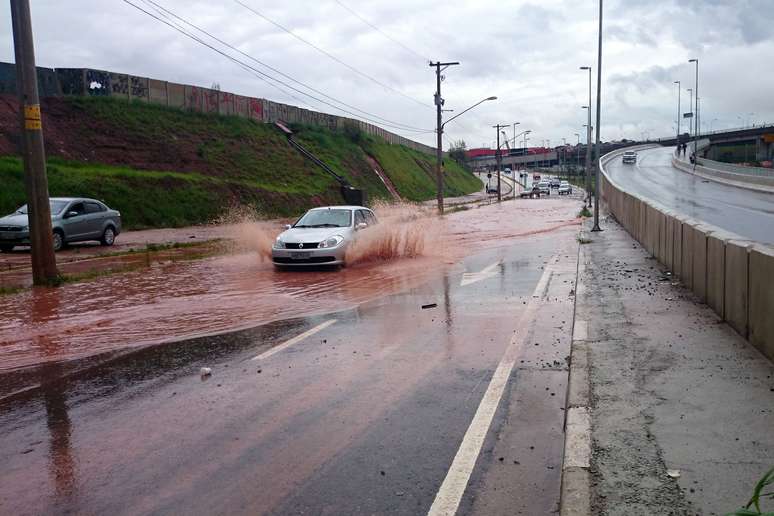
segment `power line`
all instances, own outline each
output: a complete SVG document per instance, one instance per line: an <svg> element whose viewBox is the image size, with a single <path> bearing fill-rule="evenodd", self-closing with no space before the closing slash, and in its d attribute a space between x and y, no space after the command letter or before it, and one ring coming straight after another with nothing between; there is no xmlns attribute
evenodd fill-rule
<svg viewBox="0 0 774 516"><path fill-rule="evenodd" d="M339 0L333 0L339 5L365 24L373 29L389 40L398 45L410 53L425 61L429 62L433 60L423 56L411 48L386 33L349 7Z"/></svg>
<svg viewBox="0 0 774 516"><path fill-rule="evenodd" d="M240 54L266 68L314 92L327 98L332 101L359 112L368 117L372 117L379 120L381 124L390 124L394 127L399 127L409 131L427 131L427 129L420 128L388 119L353 106L312 87L240 50L231 44L219 38L198 26L186 20L163 6L152 0L141 0L145 3L155 7L155 10L167 19L171 16L191 27L230 49ZM286 92L285 93L307 105L307 103Z"/></svg>
<svg viewBox="0 0 774 516"><path fill-rule="evenodd" d="M260 12L246 4L240 0L233 1L251 12L287 33L331 59L357 74L375 83L424 107L432 107L427 104L396 89L351 65L350 65L339 58L302 37L298 35L294 32L275 21L269 18Z"/></svg>
<svg viewBox="0 0 774 516"><path fill-rule="evenodd" d="M398 130L414 132L420 134L433 131L423 130L411 129L377 121L352 112L309 94L267 74L217 48L198 37L186 31L173 23L154 14L128 0L121 0L125 3L155 19L216 52L244 69L248 69L257 77L265 82L268 82L264 77L270 80L275 81L290 89L308 97L320 103L357 118L360 118L378 125L384 125ZM273 83L268 84L276 87ZM283 89L277 88L286 93Z"/></svg>

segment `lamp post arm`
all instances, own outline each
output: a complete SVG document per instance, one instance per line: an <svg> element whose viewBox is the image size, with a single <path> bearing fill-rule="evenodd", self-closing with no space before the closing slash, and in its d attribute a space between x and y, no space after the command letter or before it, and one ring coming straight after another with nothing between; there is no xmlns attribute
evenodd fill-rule
<svg viewBox="0 0 774 516"><path fill-rule="evenodd" d="M491 100L496 100L496 97L488 97L490 98L485 98L454 116L441 124L441 130L447 124L460 116L476 107L484 102Z"/></svg>

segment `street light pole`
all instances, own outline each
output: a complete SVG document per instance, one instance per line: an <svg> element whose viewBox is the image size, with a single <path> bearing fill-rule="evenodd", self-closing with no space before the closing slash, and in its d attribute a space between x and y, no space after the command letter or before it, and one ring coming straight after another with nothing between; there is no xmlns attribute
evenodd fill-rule
<svg viewBox="0 0 774 516"><path fill-rule="evenodd" d="M431 62L428 65L436 68L437 89L435 95L434 102L437 109L437 132L436 165L436 176L437 198L438 210L440 214L444 214L444 198L443 189L444 187L442 165L442 136L443 132L442 115L442 107L444 102L441 96L441 71L450 66L459 65L459 62L454 62L442 63L439 61L435 63Z"/></svg>
<svg viewBox="0 0 774 516"><path fill-rule="evenodd" d="M677 120L677 126L676 145L680 146L680 129L681 107L681 81L677 80L679 81L674 81L674 84L677 84L678 97Z"/></svg>
<svg viewBox="0 0 774 516"><path fill-rule="evenodd" d="M509 126L505 124L497 124L492 128L496 128L497 136L496 158L497 176L497 197L499 203L502 199L501 192L501 169L502 159L500 145L500 130Z"/></svg>
<svg viewBox="0 0 774 516"><path fill-rule="evenodd" d="M580 146L580 135L579 133L575 133L573 134L577 137L576 150L576 170L579 166Z"/></svg>
<svg viewBox="0 0 774 516"><path fill-rule="evenodd" d="M694 91L696 99L696 111L693 116L696 117L696 121L694 124L695 137L694 140L694 161L693 159L694 171L698 160L698 141L700 129L699 128L699 103L698 105L699 99L698 79L699 77L698 73L699 67L699 62L697 58L689 59L689 63L691 62L695 63L695 87Z"/></svg>
<svg viewBox="0 0 774 516"><path fill-rule="evenodd" d="M30 9L28 0L11 0L10 4L15 55L17 87L20 104L21 144L24 168L25 190L27 200L33 282L36 285L52 284L58 276L52 236L51 216L39 100Z"/></svg>
<svg viewBox="0 0 774 516"><path fill-rule="evenodd" d="M602 55L602 44L603 0L599 0L599 24L598 47L597 85L596 123L595 163L596 168L595 183L594 223L594 225L591 231L601 231L599 224L600 182L601 184L600 167L600 142L601 124L600 120L601 114L601 77Z"/></svg>

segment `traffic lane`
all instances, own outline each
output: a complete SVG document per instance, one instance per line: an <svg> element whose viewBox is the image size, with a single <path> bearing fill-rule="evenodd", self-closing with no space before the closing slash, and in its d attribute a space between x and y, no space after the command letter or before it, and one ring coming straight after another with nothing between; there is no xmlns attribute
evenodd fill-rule
<svg viewBox="0 0 774 516"><path fill-rule="evenodd" d="M265 512L295 505L323 506L326 500L339 500L336 513L360 513L359 497L343 499L328 489L316 491L315 484L328 478L320 472L342 464L339 490L357 478L365 492L374 492L373 507L395 506L399 512L414 513L419 505L429 506L433 492L456 450L451 433L460 439L511 331L501 323L536 282L542 257L505 261L500 272L464 287L458 286L461 276L444 276L423 287L337 315L340 321L304 342L271 357L264 365L247 360L278 341L267 332L265 342L214 363L198 358L142 378L142 364L125 371L125 380L95 393L93 380L58 386L2 412L2 457L7 467L0 476L3 509L19 514L68 510L83 512L136 512L169 511ZM395 434L396 442L408 443L405 448L380 448L379 431ZM377 465L368 460L375 448L388 450L393 462ZM535 239L531 251L543 247L546 257L556 242L548 236ZM213 379L202 383L194 374L202 363L214 368ZM413 477L387 477L389 463L395 471L417 471ZM415 433L393 433L388 426L402 422ZM410 443L435 442L425 455ZM418 303L435 298L438 307L422 311ZM493 256L484 256L470 267L484 266ZM399 483L405 495L395 495ZM366 443L358 454L356 443ZM564 230L566 240L575 232Z"/></svg>
<svg viewBox="0 0 774 516"><path fill-rule="evenodd" d="M774 244L774 195L766 193L742 189L704 179L675 169L671 164L672 148L656 148L638 151L638 164L624 166L619 158L609 162L606 168L611 178L626 190L656 201L674 211L759 242Z"/></svg>

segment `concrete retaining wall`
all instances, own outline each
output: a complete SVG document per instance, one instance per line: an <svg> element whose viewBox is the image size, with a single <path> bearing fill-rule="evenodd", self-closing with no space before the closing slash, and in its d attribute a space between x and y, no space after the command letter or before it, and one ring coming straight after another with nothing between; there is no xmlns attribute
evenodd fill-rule
<svg viewBox="0 0 774 516"><path fill-rule="evenodd" d="M622 189L608 178L604 171L605 163L620 156L623 150L618 150L602 157L602 184L603 198L612 214L643 247L672 271L674 277L678 278L735 330L769 358L774 360L774 247L755 244L739 236L670 211L649 199L644 199Z"/></svg>

